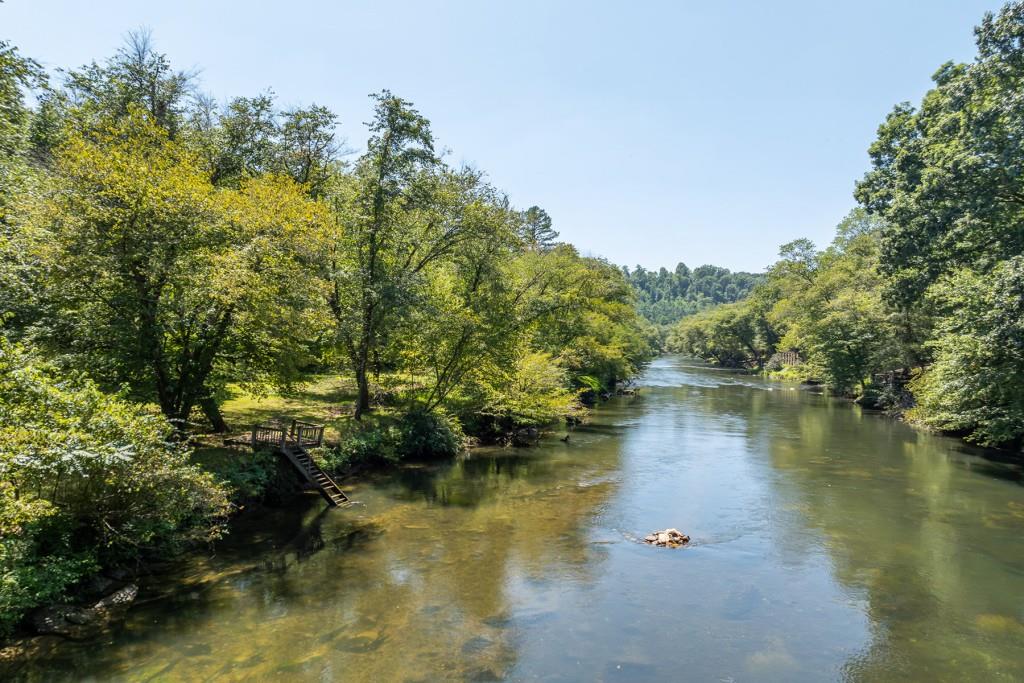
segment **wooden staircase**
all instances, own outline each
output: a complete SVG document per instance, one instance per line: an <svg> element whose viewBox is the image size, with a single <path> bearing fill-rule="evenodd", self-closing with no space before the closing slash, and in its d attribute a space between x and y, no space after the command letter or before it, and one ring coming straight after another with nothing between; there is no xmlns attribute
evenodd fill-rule
<svg viewBox="0 0 1024 683"><path fill-rule="evenodd" d="M322 445L324 426L293 420L290 430L268 425L256 425L253 429L251 443L253 449L263 446L269 446L282 455L296 468L306 481L313 485L330 505L336 507L350 504L351 500L325 471L314 462L306 447L316 447Z"/></svg>

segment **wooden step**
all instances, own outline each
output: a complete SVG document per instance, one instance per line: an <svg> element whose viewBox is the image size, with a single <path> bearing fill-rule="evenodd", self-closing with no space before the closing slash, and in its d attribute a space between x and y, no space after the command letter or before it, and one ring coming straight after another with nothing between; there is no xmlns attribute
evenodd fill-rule
<svg viewBox="0 0 1024 683"><path fill-rule="evenodd" d="M330 505L335 506L347 505L351 502L345 493L313 459L301 445L290 443L283 444L279 451L285 455L288 459L305 477L311 483L316 487L318 491Z"/></svg>

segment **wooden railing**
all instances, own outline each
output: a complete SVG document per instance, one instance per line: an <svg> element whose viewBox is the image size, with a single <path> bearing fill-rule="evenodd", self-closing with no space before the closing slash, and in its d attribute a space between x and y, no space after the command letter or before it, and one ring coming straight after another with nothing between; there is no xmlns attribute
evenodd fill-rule
<svg viewBox="0 0 1024 683"><path fill-rule="evenodd" d="M287 441L287 434L285 429L266 425L257 425L253 427L252 436L252 446L254 449L261 445L269 445L283 449Z"/></svg>
<svg viewBox="0 0 1024 683"><path fill-rule="evenodd" d="M312 423L292 419L290 429L269 425L255 425L252 432L251 441L253 449L261 445L267 445L282 449L287 445L291 444L304 447L314 447L322 445L324 436L324 426Z"/></svg>
<svg viewBox="0 0 1024 683"><path fill-rule="evenodd" d="M250 443L254 450L262 446L268 446L287 458L305 479L316 488L325 499L333 506L339 506L350 502L347 496L336 483L314 460L307 448L322 446L325 426L293 419L289 429L270 425L254 425Z"/></svg>
<svg viewBox="0 0 1024 683"><path fill-rule="evenodd" d="M318 446L322 445L324 433L324 426L293 419L290 432L290 439L300 446Z"/></svg>

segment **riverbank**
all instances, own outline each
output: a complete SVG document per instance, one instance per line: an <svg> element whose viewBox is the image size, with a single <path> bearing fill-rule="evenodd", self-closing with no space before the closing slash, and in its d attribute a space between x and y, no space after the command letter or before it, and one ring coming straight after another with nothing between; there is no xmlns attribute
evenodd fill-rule
<svg viewBox="0 0 1024 683"><path fill-rule="evenodd" d="M344 405L355 396L350 382L336 377L315 377L291 394L256 397L238 391L223 405L228 424L236 426L277 421L293 417L325 423L329 441L311 454L348 488L357 477L374 476L409 465L418 466L428 462L447 461L470 444L460 436L455 435L444 420L429 415L411 416L402 414L385 404L356 422ZM109 585L119 589L163 571L168 555L161 551L140 551L128 562L100 566L99 570L65 589L56 607L49 600L30 608L30 616L6 643L0 661L18 660L31 653L38 653L54 634L83 636L87 630L101 632L121 617L92 609L92 604L107 597L96 593L94 585ZM191 440L191 463L210 475L226 489L231 501L230 517L221 526L229 537L246 518L271 508L290 505L306 486L290 465L273 453L222 445L223 435L199 434ZM514 439L517 445L535 444L542 432L535 427L524 431L523 438ZM35 618L48 611L62 611L59 620ZM584 421L580 412L570 416L574 425ZM175 553L193 551L177 546ZM211 540L203 540L199 546L212 545Z"/></svg>
<svg viewBox="0 0 1024 683"><path fill-rule="evenodd" d="M98 645L68 641L28 665L14 680L308 680L673 680L685 659L687 675L698 680L728 679L794 683L827 680L1014 680L1021 676L1024 517L1020 467L994 464L963 450L958 441L913 430L893 420L874 419L820 394L785 390L761 378L734 376L665 356L647 371L638 397L612 398L566 441L550 437L531 449L481 448L453 461L370 473L357 479L353 496L362 503L337 515L313 496L246 513L213 553L192 554L169 568L152 600L143 598ZM670 551L635 542L650 530L673 527L693 538L692 546Z"/></svg>

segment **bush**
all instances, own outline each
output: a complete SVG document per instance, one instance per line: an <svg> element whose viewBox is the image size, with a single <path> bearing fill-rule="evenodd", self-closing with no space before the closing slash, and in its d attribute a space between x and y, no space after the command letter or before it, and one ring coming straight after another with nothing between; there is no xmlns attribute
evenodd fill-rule
<svg viewBox="0 0 1024 683"><path fill-rule="evenodd" d="M360 464L393 464L405 459L429 459L455 456L465 446L465 437L458 422L446 415L416 410L407 414L397 421L369 426L346 436L336 447L324 447L315 451L314 456L324 468L331 472L340 473Z"/></svg>
<svg viewBox="0 0 1024 683"><path fill-rule="evenodd" d="M273 452L264 450L240 452L232 449L208 448L197 450L193 458L203 469L210 472L229 489L232 501L238 503L245 501L262 500L275 488L275 484L280 474L278 458Z"/></svg>
<svg viewBox="0 0 1024 683"><path fill-rule="evenodd" d="M71 537L72 530L69 518L46 501L37 499L31 500L15 497L15 487L7 482L0 482L0 636L9 634L25 612L36 606L59 598L67 589L98 568L95 553L90 549L76 551L72 548Z"/></svg>
<svg viewBox="0 0 1024 683"><path fill-rule="evenodd" d="M169 439L171 432L167 421L115 396L106 395L89 381L61 379L49 367L35 362L0 336L0 479L4 480L0 504L0 605L4 616L0 628L9 628L25 610L55 597L87 573L95 569L218 535L228 503L224 487L190 461L190 449Z"/></svg>
<svg viewBox="0 0 1024 683"><path fill-rule="evenodd" d="M457 454L465 447L465 436L457 421L445 415L423 411L415 411L406 415L399 425L401 437L399 451L402 457L425 459L451 457Z"/></svg>

